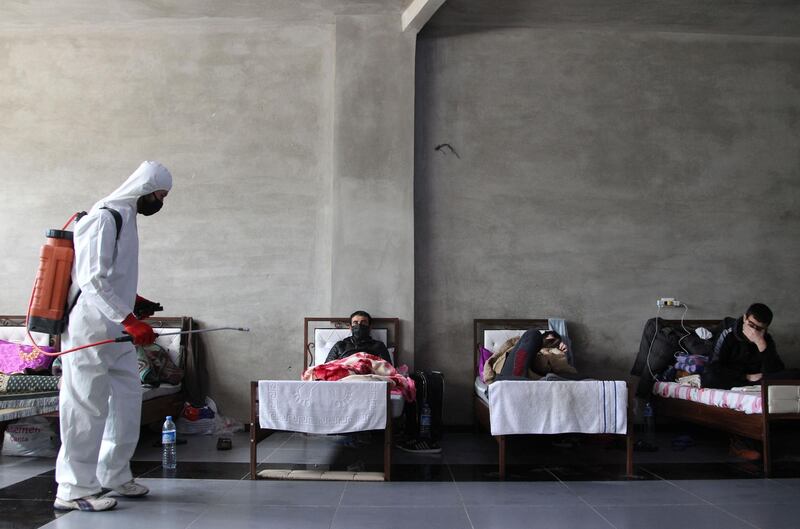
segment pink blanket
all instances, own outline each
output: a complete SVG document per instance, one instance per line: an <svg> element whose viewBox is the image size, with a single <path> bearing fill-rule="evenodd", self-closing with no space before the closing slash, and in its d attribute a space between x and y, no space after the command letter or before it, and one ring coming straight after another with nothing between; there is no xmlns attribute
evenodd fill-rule
<svg viewBox="0 0 800 529"><path fill-rule="evenodd" d="M389 383L391 388L400 390L405 400L410 402L415 401L416 397L415 385L412 379L399 374L395 368L388 362L374 355L366 353L356 353L347 357L309 368L303 374L301 379L307 381L322 380L327 381L346 380L383 380Z"/></svg>

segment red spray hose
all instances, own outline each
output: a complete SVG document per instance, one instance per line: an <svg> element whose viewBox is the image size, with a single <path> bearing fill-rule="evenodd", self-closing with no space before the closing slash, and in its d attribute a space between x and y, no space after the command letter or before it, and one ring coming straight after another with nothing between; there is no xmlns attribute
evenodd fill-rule
<svg viewBox="0 0 800 529"><path fill-rule="evenodd" d="M53 353L42 350L36 343L28 327L28 323L33 302L35 290L35 285L31 295L26 315L26 333L32 345L33 350L37 353L52 357L58 357L65 354L84 349L112 343L133 342L133 337L129 335L104 340L79 346L63 351ZM158 336L212 332L222 330L232 330L245 332L249 332L249 328L233 327L217 327L219 328L199 329L189 331L169 332L155 335ZM79 213L73 214L62 228L63 231L70 225Z"/></svg>

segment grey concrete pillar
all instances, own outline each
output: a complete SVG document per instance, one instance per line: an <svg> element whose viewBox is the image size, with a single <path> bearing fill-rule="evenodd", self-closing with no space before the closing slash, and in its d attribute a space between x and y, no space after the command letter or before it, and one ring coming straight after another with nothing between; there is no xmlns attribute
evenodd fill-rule
<svg viewBox="0 0 800 529"><path fill-rule="evenodd" d="M399 317L402 321L402 363L413 364L414 258L413 198L414 74L415 34L402 32L399 17L394 15L337 16L334 97L332 207L331 314L347 314L361 307L377 317Z"/></svg>

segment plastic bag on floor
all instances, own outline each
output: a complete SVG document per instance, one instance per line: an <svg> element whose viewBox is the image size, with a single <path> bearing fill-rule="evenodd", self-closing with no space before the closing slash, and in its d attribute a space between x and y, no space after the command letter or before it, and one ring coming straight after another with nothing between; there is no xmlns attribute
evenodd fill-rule
<svg viewBox="0 0 800 529"><path fill-rule="evenodd" d="M199 408L186 404L182 413L178 420L176 427L179 434L200 435L225 435L230 434L244 430L244 424L231 417L220 416L216 403L210 397L206 397L206 406Z"/></svg>
<svg viewBox="0 0 800 529"><path fill-rule="evenodd" d="M46 418L39 416L21 419L9 425L4 434L2 456L53 457L57 456L58 446L57 436L51 424Z"/></svg>

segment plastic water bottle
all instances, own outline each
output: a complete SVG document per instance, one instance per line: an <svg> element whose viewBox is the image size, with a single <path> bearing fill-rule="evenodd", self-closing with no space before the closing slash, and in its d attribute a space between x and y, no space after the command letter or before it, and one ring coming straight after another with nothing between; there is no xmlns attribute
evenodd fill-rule
<svg viewBox="0 0 800 529"><path fill-rule="evenodd" d="M421 438L427 439L431 437L431 421L432 415L431 408L427 401L424 401L422 405L420 419L420 429L419 434Z"/></svg>
<svg viewBox="0 0 800 529"><path fill-rule="evenodd" d="M654 412L650 402L646 402L644 409L645 431L645 440L649 443L655 445L655 423Z"/></svg>
<svg viewBox="0 0 800 529"><path fill-rule="evenodd" d="M162 467L167 470L172 470L176 469L177 458L176 449L176 427L172 419L172 416L167 416L162 428Z"/></svg>

